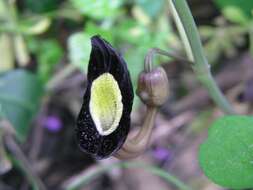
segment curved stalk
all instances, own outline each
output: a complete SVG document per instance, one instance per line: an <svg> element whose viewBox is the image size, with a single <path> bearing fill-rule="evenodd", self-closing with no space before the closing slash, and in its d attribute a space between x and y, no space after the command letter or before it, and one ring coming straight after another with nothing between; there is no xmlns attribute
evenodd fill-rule
<svg viewBox="0 0 253 190"><path fill-rule="evenodd" d="M155 122L155 118L160 104L155 104L150 105L144 102L147 108L145 117L144 118L143 124L137 133L134 137L127 137L126 141L118 152L116 152L114 156L120 159L129 159L137 157L145 151L149 143L152 132L153 127ZM151 73L153 70L153 58L155 54L159 54L175 58L179 60L189 62L189 61L182 58L173 53L164 51L160 49L156 48L151 48L153 49L150 49L145 57L144 65L144 69L145 73ZM167 75L166 77L165 75L166 79L161 82L166 86L168 85ZM166 88L158 92L163 94L166 89ZM147 94L150 96L154 98L154 93L153 95L151 91L151 94ZM164 99L161 101L166 101L167 93ZM140 85L139 82L138 85Z"/></svg>
<svg viewBox="0 0 253 190"><path fill-rule="evenodd" d="M172 6L172 10L176 10L172 13L176 19L175 18L175 22L179 24L176 25L182 25L183 29L178 29L182 32L184 31L190 46L193 57L194 63L192 67L198 79L201 83L208 91L210 95L213 100L225 113L230 114L234 114L235 112L230 104L223 94L220 90L213 78L210 70L210 66L205 56L204 52L198 32L192 15L186 1L184 0L169 0L170 5ZM187 45L187 42L183 43ZM185 41L184 37L182 40ZM191 57L188 58L191 60Z"/></svg>
<svg viewBox="0 0 253 190"><path fill-rule="evenodd" d="M128 138L121 148L114 156L120 159L128 159L136 157L143 153L146 149L149 143L149 140L151 136L152 130L153 127L155 122L155 118L157 113L158 108L156 107L147 107L147 109L144 121L142 126L137 134L137 135L132 138Z"/></svg>
<svg viewBox="0 0 253 190"><path fill-rule="evenodd" d="M190 60L180 57L177 53L173 52L169 52L158 48L150 48L148 52L146 57L145 58L144 70L147 72L150 72L152 70L152 66L154 55L157 54L169 57L170 58L174 58L174 59L182 62L189 63L191 65L195 64Z"/></svg>

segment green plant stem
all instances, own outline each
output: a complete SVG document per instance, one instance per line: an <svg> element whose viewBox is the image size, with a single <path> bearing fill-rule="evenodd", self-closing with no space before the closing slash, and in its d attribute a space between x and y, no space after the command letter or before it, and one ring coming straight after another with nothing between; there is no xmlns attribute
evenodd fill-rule
<svg viewBox="0 0 253 190"><path fill-rule="evenodd" d="M170 2L169 3L173 5L177 14L173 16L179 18L174 20L176 22L180 21L179 26L181 22L181 24L187 37L187 41L189 42L191 50L193 57L194 63L192 67L198 79L204 87L208 90L209 94L216 104L222 109L224 113L229 114L235 114L235 112L230 104L223 94L220 90L213 78L210 70L210 66L205 56L204 52L198 32L197 28L192 15L186 1L184 0L169 0ZM187 42L183 43L186 44ZM173 15L173 10L172 13Z"/></svg>
<svg viewBox="0 0 253 190"><path fill-rule="evenodd" d="M153 68L152 63L153 63L153 59L156 54L166 56L170 58L174 58L176 60L183 62L188 63L192 65L193 63L193 62L188 60L181 57L177 54L175 52L171 52L165 51L161 49L157 48L150 48L146 56L145 57L144 66L144 70L147 72L151 72L152 68Z"/></svg>
<svg viewBox="0 0 253 190"><path fill-rule="evenodd" d="M76 190L87 184L92 180L101 174L116 168L140 168L145 170L164 179L168 182L176 186L178 189L183 190L191 190L191 188L187 186L182 182L180 180L173 176L169 173L159 168L141 163L133 162L118 162L120 163L115 163L105 166L100 166L93 172L88 175L82 175L71 183L67 185L64 189L67 190Z"/></svg>
<svg viewBox="0 0 253 190"><path fill-rule="evenodd" d="M179 33L179 35L185 48L186 54L188 58L190 61L194 61L194 59L190 44L188 39L183 25L181 21L177 12L173 3L173 1L169 0L169 4L170 10L174 19L177 29Z"/></svg>

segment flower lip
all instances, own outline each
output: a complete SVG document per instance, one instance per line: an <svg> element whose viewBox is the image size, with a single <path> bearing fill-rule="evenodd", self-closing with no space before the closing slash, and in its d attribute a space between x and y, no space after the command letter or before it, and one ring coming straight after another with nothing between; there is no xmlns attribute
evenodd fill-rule
<svg viewBox="0 0 253 190"><path fill-rule="evenodd" d="M118 126L120 119L122 115L123 108L122 99L121 93L118 85L113 76L109 73L105 73L103 74L93 81L91 88L91 96L89 106L90 112L93 120L98 131L100 135L108 135L115 131Z"/></svg>
<svg viewBox="0 0 253 190"><path fill-rule="evenodd" d="M99 36L95 36L91 38L92 49L89 62L88 69L88 77L87 88L83 98L83 104L78 117L77 122L77 137L78 143L80 147L83 151L88 153L94 156L95 158L100 159L106 158L116 152L122 145L126 139L130 126L130 114L132 109L133 97L133 89L126 63L120 55L114 49L111 45ZM122 106L122 114L118 113L116 116L119 121L117 122L118 124L112 132L107 134L100 134L96 125L98 122L94 121L94 116L92 117L90 106L91 99L95 97L91 97L92 93L92 87L97 78L98 78L105 74L105 73L109 73L115 80L120 91ZM103 111L100 110L95 113L102 113L102 119L103 117ZM102 92L100 96L103 96ZM98 105L97 109L100 107ZM103 119L99 121L103 121Z"/></svg>

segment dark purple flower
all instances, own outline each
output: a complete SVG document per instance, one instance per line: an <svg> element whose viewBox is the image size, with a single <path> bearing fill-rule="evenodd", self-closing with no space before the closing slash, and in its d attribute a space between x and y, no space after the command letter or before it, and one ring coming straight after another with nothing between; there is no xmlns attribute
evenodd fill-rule
<svg viewBox="0 0 253 190"><path fill-rule="evenodd" d="M119 150L125 141L129 131L130 125L130 114L132 109L133 97L133 89L129 73L127 67L127 65L121 55L105 40L98 36L91 37L92 50L90 55L89 66L88 65L87 88L83 100L83 104L77 119L77 139L81 150L94 156L95 158L100 159L107 158Z"/></svg>

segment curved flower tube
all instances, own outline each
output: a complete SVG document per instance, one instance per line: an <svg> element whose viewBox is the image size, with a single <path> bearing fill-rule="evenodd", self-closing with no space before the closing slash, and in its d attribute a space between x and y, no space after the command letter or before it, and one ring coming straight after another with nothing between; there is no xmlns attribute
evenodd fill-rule
<svg viewBox="0 0 253 190"><path fill-rule="evenodd" d="M168 91L169 93L168 84L168 79L166 74L163 68L159 67L152 70L152 64L146 58L145 65L145 71L140 74L138 82L137 93L141 100L147 107L146 115L145 115L143 123L136 136L129 138L125 142L122 147L114 156L120 159L129 159L134 158L138 156L144 152L148 147L157 112L159 107L164 104L168 97ZM149 67L146 67L148 63ZM146 55L149 56L150 54Z"/></svg>
<svg viewBox="0 0 253 190"><path fill-rule="evenodd" d="M108 42L98 36L95 36L91 38L92 49L88 69L88 82L86 91L83 98L83 104L77 120L77 137L80 148L84 151L92 155L97 159L102 159L108 157L113 154L118 150L119 150L125 141L129 131L130 125L130 114L132 109L133 97L133 89L128 70L125 62L121 56L116 52Z"/></svg>

